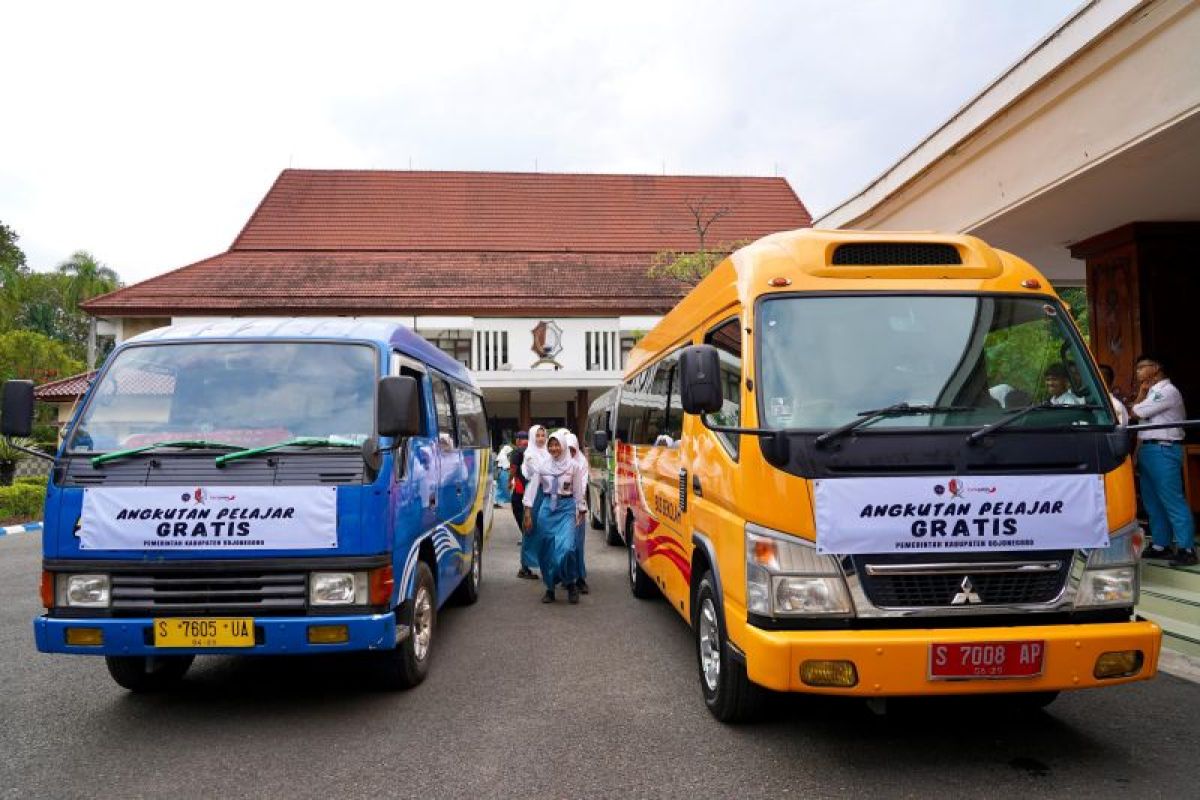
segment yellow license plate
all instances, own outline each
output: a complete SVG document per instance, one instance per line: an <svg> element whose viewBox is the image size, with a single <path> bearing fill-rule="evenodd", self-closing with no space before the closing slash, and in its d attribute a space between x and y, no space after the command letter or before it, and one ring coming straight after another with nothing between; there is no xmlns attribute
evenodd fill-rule
<svg viewBox="0 0 1200 800"><path fill-rule="evenodd" d="M154 643L155 647L174 648L198 648L251 647L255 645L254 622L253 618L205 618L199 619L179 618L155 619L154 626Z"/></svg>

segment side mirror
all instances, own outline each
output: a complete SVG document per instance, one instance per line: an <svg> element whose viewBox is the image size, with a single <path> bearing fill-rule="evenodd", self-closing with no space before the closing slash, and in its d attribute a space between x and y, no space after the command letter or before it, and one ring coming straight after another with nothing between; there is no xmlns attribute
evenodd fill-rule
<svg viewBox="0 0 1200 800"><path fill-rule="evenodd" d="M607 431L601 430L593 431L593 442L592 440L593 449L598 452L602 452L606 451L609 443L609 436Z"/></svg>
<svg viewBox="0 0 1200 800"><path fill-rule="evenodd" d="M4 383L2 405L0 409L0 433L5 436L27 438L32 434L34 415L34 385L32 381L24 380L10 380Z"/></svg>
<svg viewBox="0 0 1200 800"><path fill-rule="evenodd" d="M718 350L710 345L692 345L681 350L679 365L680 378L679 383L681 402L684 411L689 414L706 415L720 412L723 406L723 395L720 383L720 363Z"/></svg>
<svg viewBox="0 0 1200 800"><path fill-rule="evenodd" d="M411 436L422 433L420 386L417 380L410 376L386 376L379 381L377 392L377 430L380 436L396 437Z"/></svg>

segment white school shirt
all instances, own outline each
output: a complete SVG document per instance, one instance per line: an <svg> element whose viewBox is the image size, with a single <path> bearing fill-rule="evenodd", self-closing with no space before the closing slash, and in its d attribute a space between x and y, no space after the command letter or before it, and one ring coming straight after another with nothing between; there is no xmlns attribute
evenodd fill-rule
<svg viewBox="0 0 1200 800"><path fill-rule="evenodd" d="M1050 399L1051 405L1085 405L1084 399L1074 393L1069 388L1061 394Z"/></svg>
<svg viewBox="0 0 1200 800"><path fill-rule="evenodd" d="M1129 423L1129 413L1123 402L1114 395L1110 393L1109 397L1115 413L1117 417L1118 424L1126 427Z"/></svg>
<svg viewBox="0 0 1200 800"><path fill-rule="evenodd" d="M1142 422L1155 424L1181 422L1187 419L1182 394L1167 378L1153 385L1143 401L1132 406L1132 411ZM1165 428L1138 432L1138 440L1143 441L1181 441L1185 438L1183 428Z"/></svg>
<svg viewBox="0 0 1200 800"><path fill-rule="evenodd" d="M539 493L549 499L556 476L559 484L558 493L560 502L573 500L577 512L586 512L587 508L585 496L585 482L580 479L580 470L577 462L573 462L565 472L558 476L546 474L539 470L531 481L535 488L533 492L526 491L522 503L528 508L533 508L537 497Z"/></svg>

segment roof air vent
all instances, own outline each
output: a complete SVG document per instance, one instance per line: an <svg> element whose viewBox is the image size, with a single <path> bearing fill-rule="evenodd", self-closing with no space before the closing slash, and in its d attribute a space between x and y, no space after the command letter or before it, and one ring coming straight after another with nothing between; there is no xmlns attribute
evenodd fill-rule
<svg viewBox="0 0 1200 800"><path fill-rule="evenodd" d="M955 246L943 243L911 242L866 242L841 244L833 251L832 266L914 266L959 265L963 263L958 250Z"/></svg>

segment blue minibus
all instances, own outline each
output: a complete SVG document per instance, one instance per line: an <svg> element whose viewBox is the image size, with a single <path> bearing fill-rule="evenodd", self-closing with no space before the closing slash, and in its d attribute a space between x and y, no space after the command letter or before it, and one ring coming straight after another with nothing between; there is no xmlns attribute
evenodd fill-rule
<svg viewBox="0 0 1200 800"><path fill-rule="evenodd" d="M479 597L484 543L490 531L494 485L486 411L479 391L462 365L400 324L344 318L276 318L175 325L142 334L119 345L96 375L64 433L50 476L44 513L42 595L45 612L34 621L35 642L41 652L104 656L114 681L133 692L167 690L182 678L197 655L288 655L363 651L362 661L385 687L408 688L427 675L439 611L448 602L471 604ZM10 381L3 387L3 435L28 435L33 419L33 386L28 381Z"/></svg>

